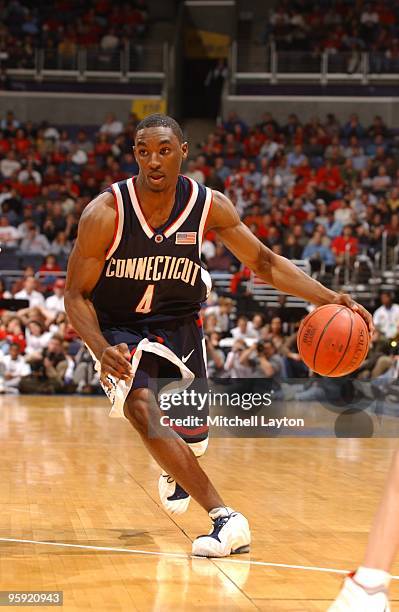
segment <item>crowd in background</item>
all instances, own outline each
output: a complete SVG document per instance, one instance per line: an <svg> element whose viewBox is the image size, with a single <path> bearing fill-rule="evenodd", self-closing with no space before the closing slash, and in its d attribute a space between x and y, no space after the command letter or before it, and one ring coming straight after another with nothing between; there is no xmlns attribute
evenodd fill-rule
<svg viewBox="0 0 399 612"><path fill-rule="evenodd" d="M97 60L106 69L107 63L123 46L127 42L133 45L145 34L148 22L148 9L146 0L137 0L120 3L113 3L109 0L89 0L85 2L74 0L64 0L32 2L28 0L2 1L0 3L0 59L2 67L29 68L33 66L36 47L45 51L45 63L47 68L70 69L75 66L78 48L97 48Z"/></svg>
<svg viewBox="0 0 399 612"><path fill-rule="evenodd" d="M264 35L265 41L273 40L279 50L306 50L315 54L325 51L331 54L339 52L369 51L373 57L373 61L379 64L373 68L399 71L399 3L395 0L378 0L374 2L342 0L285 0L279 2L271 13Z"/></svg>
<svg viewBox="0 0 399 612"><path fill-rule="evenodd" d="M17 257L26 264L22 278L3 275L0 285L1 312L0 325L0 389L18 392L95 392L99 390L98 377L89 354L68 322L63 306L64 270L76 233L80 214L89 201L113 182L132 176L138 169L131 150L138 119L132 114L125 123L110 114L99 128L72 128L27 122L23 124L10 111L0 122L0 227L1 257ZM282 125L266 112L257 125L250 126L233 112L199 146L184 170L187 175L225 193L232 200L244 222L271 249L292 259L309 259L313 269L334 267L345 255L354 258L364 252L372 259L380 250L382 233L387 232L389 244L397 245L399 222L398 136L378 116L367 127L354 115L341 125L334 116L302 122L293 114ZM242 308L236 299L249 274L221 245L213 232L209 232L203 244L203 259L212 273L232 272L230 296L213 294L203 310L210 376L215 378L238 377L269 377L278 389L284 377L307 378L309 374L297 355L295 331L298 323L282 298L277 306L264 312ZM375 316L378 329L369 358L358 376L377 378L395 371L396 363L391 344L398 337L399 305L392 304L393 296L384 293ZM25 300L16 312L7 310L7 299Z"/></svg>
<svg viewBox="0 0 399 612"><path fill-rule="evenodd" d="M260 240L276 252L292 259L310 259L314 268L323 263L327 268L342 262L346 252L353 257L366 253L372 260L381 249L382 232L388 232L388 242L393 245L397 243L399 223L399 138L396 132L390 130L377 115L370 126L362 125L355 113L342 126L332 113L323 121L316 117L304 123L293 113L284 124L279 124L270 113L265 113L257 125L249 126L233 112L224 123L208 136L197 158L189 163L187 174L217 189L224 191L234 203L243 220ZM205 253L210 269L224 270L231 269L232 260L224 250L206 243Z"/></svg>

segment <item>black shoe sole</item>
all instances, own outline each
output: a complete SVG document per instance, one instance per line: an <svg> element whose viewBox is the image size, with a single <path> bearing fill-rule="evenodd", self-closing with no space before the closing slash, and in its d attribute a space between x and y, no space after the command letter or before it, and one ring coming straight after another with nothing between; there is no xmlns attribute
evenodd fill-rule
<svg viewBox="0 0 399 612"><path fill-rule="evenodd" d="M237 554L247 553L250 551L250 547L249 545L245 545L233 550L232 550L230 554L232 555Z"/></svg>

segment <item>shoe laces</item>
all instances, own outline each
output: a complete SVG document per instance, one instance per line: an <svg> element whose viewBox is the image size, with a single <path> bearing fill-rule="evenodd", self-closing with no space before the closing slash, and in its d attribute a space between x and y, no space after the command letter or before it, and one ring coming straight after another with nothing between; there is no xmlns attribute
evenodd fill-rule
<svg viewBox="0 0 399 612"><path fill-rule="evenodd" d="M174 478L169 475L165 474L167 475L162 475L164 479L165 477L166 479L168 484L173 484L171 483L175 482Z"/></svg>
<svg viewBox="0 0 399 612"><path fill-rule="evenodd" d="M229 520L230 516L230 515L226 516L218 517L214 519L213 518L214 529L221 529L226 523Z"/></svg>

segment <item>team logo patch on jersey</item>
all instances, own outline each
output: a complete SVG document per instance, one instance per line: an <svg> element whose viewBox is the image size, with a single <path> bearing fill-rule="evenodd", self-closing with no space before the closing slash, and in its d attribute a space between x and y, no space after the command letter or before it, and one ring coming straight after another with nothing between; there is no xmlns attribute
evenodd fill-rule
<svg viewBox="0 0 399 612"><path fill-rule="evenodd" d="M191 245L196 244L197 240L197 232L178 232L177 231L176 236L175 244L186 245Z"/></svg>

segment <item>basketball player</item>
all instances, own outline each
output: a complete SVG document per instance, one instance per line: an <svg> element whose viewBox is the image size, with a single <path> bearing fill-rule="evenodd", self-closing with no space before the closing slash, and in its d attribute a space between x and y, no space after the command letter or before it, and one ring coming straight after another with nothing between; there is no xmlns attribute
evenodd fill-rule
<svg viewBox="0 0 399 612"><path fill-rule="evenodd" d="M199 309L210 290L210 275L201 265L201 244L206 230L213 229L224 244L241 261L261 278L281 291L293 294L317 305L332 303L344 304L358 310L372 329L371 315L347 295L336 294L311 278L286 259L273 253L260 242L240 220L233 204L221 193L212 190L180 174L181 164L188 156L188 146L176 121L164 115L150 115L137 126L134 151L139 168L138 176L113 184L111 189L101 194L88 205L81 217L77 239L69 261L65 300L67 312L73 325L93 354L103 387L112 402L110 416L125 417L138 432L151 455L162 469L159 485L160 498L168 511L179 513L186 511L191 496L208 512L213 524L210 533L194 540L192 554L220 557L249 550L250 532L246 518L226 505L196 459L204 453L208 442L207 426L177 431L160 426L160 411L151 381L176 376L189 382L206 377L206 358Z"/></svg>
<svg viewBox="0 0 399 612"><path fill-rule="evenodd" d="M346 578L342 589L336 600L329 609L329 612L389 612L390 608L387 593L391 578L390 572L396 555L399 549L399 451L396 451L393 458L387 482L370 534L362 566Z"/></svg>

